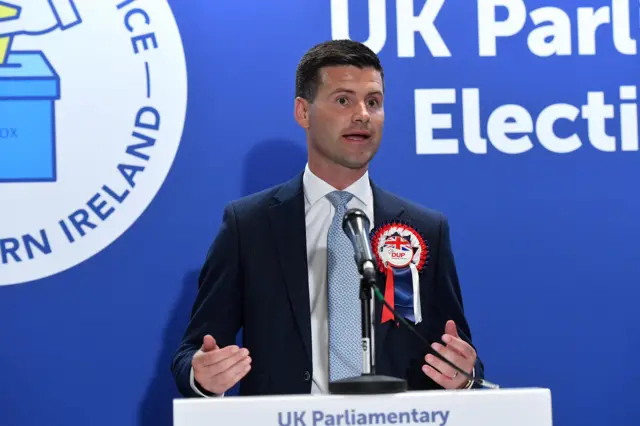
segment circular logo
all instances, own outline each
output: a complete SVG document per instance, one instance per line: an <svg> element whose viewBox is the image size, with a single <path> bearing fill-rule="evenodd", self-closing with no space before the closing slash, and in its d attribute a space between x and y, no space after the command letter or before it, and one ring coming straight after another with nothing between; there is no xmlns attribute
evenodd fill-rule
<svg viewBox="0 0 640 426"><path fill-rule="evenodd" d="M404 268L413 263L418 271L422 271L429 257L429 248L427 243L417 230L405 223L399 222L381 224L376 230L372 231L372 240L371 244L374 249L380 271L384 273L389 268Z"/></svg>
<svg viewBox="0 0 640 426"><path fill-rule="evenodd" d="M18 284L50 276L75 266L98 253L122 235L141 215L156 195L172 166L182 135L187 103L187 77L184 53L179 32L168 2L155 0L122 0L114 2L97 2L93 0L34 0L14 6L8 1L0 3L0 285Z"/></svg>
<svg viewBox="0 0 640 426"><path fill-rule="evenodd" d="M397 234L394 236L390 236L384 240L381 253L381 257L385 263L391 264L394 267L400 268L408 266L413 257L413 249L409 240Z"/></svg>

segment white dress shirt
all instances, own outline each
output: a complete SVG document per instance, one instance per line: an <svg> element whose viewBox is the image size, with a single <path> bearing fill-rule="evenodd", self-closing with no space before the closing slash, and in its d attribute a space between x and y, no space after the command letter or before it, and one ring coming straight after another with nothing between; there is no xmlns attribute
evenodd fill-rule
<svg viewBox="0 0 640 426"><path fill-rule="evenodd" d="M328 340L327 273L327 238L329 229L335 213L335 208L325 196L336 189L312 173L307 165L304 172L303 181L305 200L305 214L309 288L310 300L313 372L312 393L328 393L329 358L328 354L329 346ZM372 227L374 222L373 211L373 196L367 171L361 178L344 190L354 195L348 204L347 208L361 208L366 214ZM371 347L376 347L372 340Z"/></svg>
<svg viewBox="0 0 640 426"><path fill-rule="evenodd" d="M303 176L303 184L305 200L306 243L307 251L309 292L310 301L313 376L311 394L318 394L328 393L329 356L328 327L328 314L327 299L328 295L327 280L327 242L328 232L336 210L326 196L336 189L312 173L307 163ZM361 178L344 190L355 195L347 205L348 208L361 208L370 220L370 231L373 227L374 221L373 195L367 171ZM195 387L193 368L191 368L191 387L198 395L205 396ZM371 349L375 357L375 347L374 336L372 336ZM372 300L371 306L373 322L374 304Z"/></svg>

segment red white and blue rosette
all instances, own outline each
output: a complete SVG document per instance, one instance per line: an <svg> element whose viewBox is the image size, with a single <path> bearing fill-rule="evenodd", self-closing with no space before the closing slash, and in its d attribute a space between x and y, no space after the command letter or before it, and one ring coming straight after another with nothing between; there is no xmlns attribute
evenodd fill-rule
<svg viewBox="0 0 640 426"><path fill-rule="evenodd" d="M422 321L420 298L420 284L419 275L424 269L429 258L430 250L428 245L424 238L415 228L403 221L383 223L371 232L371 245L380 271L386 275L385 299L399 315L416 324ZM382 323L394 320L393 313L384 305L381 319Z"/></svg>

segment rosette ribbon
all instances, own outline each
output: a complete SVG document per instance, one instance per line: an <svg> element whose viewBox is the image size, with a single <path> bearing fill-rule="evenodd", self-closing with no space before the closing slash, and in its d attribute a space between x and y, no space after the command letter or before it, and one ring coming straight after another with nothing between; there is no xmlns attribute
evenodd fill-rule
<svg viewBox="0 0 640 426"><path fill-rule="evenodd" d="M407 320L417 324L422 321L420 298L419 279L419 273L413 261L408 266L399 268L387 264L387 270L384 296L387 303L394 308L397 313ZM381 320L382 323L394 320L394 314L384 305Z"/></svg>

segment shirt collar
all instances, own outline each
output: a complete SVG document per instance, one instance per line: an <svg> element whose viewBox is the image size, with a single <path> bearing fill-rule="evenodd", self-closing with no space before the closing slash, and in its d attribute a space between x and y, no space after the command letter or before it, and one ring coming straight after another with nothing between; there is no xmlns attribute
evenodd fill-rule
<svg viewBox="0 0 640 426"><path fill-rule="evenodd" d="M316 203L316 202L337 189L321 179L311 172L307 163L303 177L303 183L305 195L310 206ZM373 197L369 179L368 170L355 182L345 189L345 191L351 193L357 198L366 206L370 205L373 201Z"/></svg>

